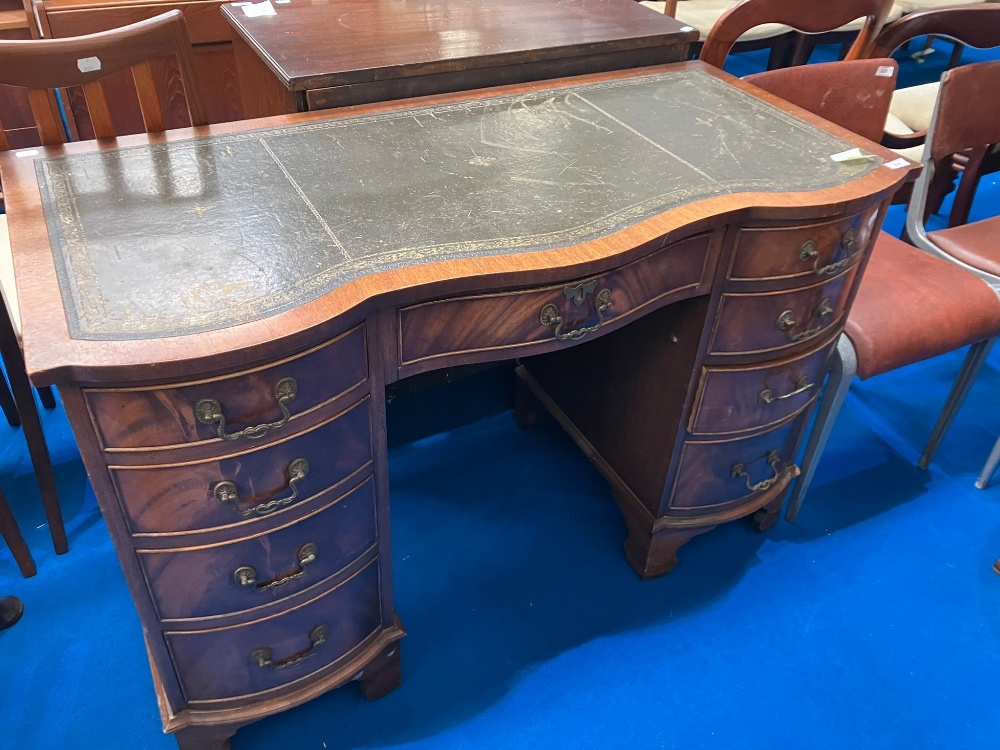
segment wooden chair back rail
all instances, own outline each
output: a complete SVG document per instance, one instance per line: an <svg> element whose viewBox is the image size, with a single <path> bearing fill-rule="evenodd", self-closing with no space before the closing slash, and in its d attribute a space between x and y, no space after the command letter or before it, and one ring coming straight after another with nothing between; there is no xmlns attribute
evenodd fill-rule
<svg viewBox="0 0 1000 750"><path fill-rule="evenodd" d="M898 64L891 59L843 61L785 68L747 76L744 80L781 98L875 142L881 138L897 76Z"/></svg>
<svg viewBox="0 0 1000 750"><path fill-rule="evenodd" d="M950 38L966 45L982 49L1000 46L1000 3L987 3L980 5L968 5L921 11L906 15L885 26L864 52L864 57L877 58L887 57L906 42L916 37L927 35Z"/></svg>
<svg viewBox="0 0 1000 750"><path fill-rule="evenodd" d="M1000 88L1000 61L963 66L945 72L941 80L941 85L933 127L933 136L929 145L931 158L937 160L949 157L953 154L1000 142L1000 97L996 96ZM975 110L975 116L970 116L970 108Z"/></svg>
<svg viewBox="0 0 1000 750"><path fill-rule="evenodd" d="M799 0L740 0L728 9L719 19L708 34L700 55L701 60L720 68L733 45L746 31L765 23L779 23L805 33L820 33L832 31L860 17L865 17L865 24L845 59L859 59L880 31L892 6L892 0L840 0L828 3L803 2Z"/></svg>
<svg viewBox="0 0 1000 750"><path fill-rule="evenodd" d="M123 70L131 69L146 132L156 132L164 130L164 117L149 61L160 58L176 57L183 91L167 91L168 98L178 94L185 97L192 125L208 124L195 78L190 42L182 12L174 9L159 16L110 31L63 39L0 41L0 83L28 88L32 110L44 145L57 145L67 140L63 123L52 90L79 86L84 96L96 139L113 138L117 133L101 80Z"/></svg>

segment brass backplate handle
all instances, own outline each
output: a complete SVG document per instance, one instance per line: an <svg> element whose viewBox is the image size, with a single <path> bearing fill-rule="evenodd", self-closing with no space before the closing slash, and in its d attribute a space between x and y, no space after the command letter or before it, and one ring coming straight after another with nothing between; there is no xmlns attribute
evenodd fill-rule
<svg viewBox="0 0 1000 750"><path fill-rule="evenodd" d="M221 404L217 399L209 398L199 400L195 406L195 416L200 423L208 425L217 424L217 434L220 439L229 440L236 440L242 438L253 440L262 438L270 432L284 426L291 418L291 414L288 408L288 403L294 399L297 394L297 383L294 378L288 377L278 380L273 393L283 416L277 421L255 425L233 433L226 433L226 419Z"/></svg>
<svg viewBox="0 0 1000 750"><path fill-rule="evenodd" d="M834 311L828 298L824 298L814 312L813 317L818 318L820 322L818 326L801 331L794 331L800 325L792 310L785 310L779 316L776 323L778 329L787 333L792 341L800 341L811 337L823 330L827 324L827 319Z"/></svg>
<svg viewBox="0 0 1000 750"><path fill-rule="evenodd" d="M269 668L273 670L279 670L298 665L310 657L316 654L319 648L326 640L328 636L328 628L324 625L320 625L313 628L308 635L310 643L309 647L291 656L281 660L274 660L271 649L267 647L255 649L251 654L251 660L258 668Z"/></svg>
<svg viewBox="0 0 1000 750"><path fill-rule="evenodd" d="M812 240L808 240L800 247L799 260L804 262L813 261L812 273L820 276L833 274L850 264L854 257L853 252L857 244L857 233L853 228L849 228L841 239L841 245L846 252L846 256L840 260L821 266L819 264L819 253L816 242Z"/></svg>
<svg viewBox="0 0 1000 750"><path fill-rule="evenodd" d="M799 468L792 463L782 469L779 453L776 449L766 455L767 462L771 468L773 476L756 483L752 483L744 463L734 464L731 468L731 477L736 478L744 478L749 492L759 492L769 489L779 481L784 474L791 473L796 477L799 472Z"/></svg>
<svg viewBox="0 0 1000 750"><path fill-rule="evenodd" d="M283 586L291 581L304 576L306 572L305 566L315 561L319 555L316 543L309 542L300 547L296 555L298 565L296 569L289 573L277 577L268 581L258 583L256 570L250 566L242 566L236 569L233 574L234 578L239 585L246 587L251 587L255 591L262 591Z"/></svg>
<svg viewBox="0 0 1000 750"><path fill-rule="evenodd" d="M288 494L244 509L240 509L240 499L237 485L233 481L225 480L215 483L211 489L213 495L220 503L232 503L237 513L242 517L247 517L254 514L263 516L271 513L294 502L299 496L299 490L298 483L308 475L310 468L308 460L304 458L297 458L290 462L286 470L288 479L285 490Z"/></svg>
<svg viewBox="0 0 1000 750"><path fill-rule="evenodd" d="M601 328L604 322L604 313L611 305L611 289L605 288L599 291L594 301L594 309L597 315L597 322L591 326L587 326L567 331L563 331L564 318L560 315L558 307L552 303L548 303L541 308L539 315L539 320L542 325L548 328L554 328L554 338L560 341L571 340L577 340ZM564 289L564 293L567 298L572 300L575 305L580 306L586 298L597 286L597 279L587 283Z"/></svg>
<svg viewBox="0 0 1000 750"><path fill-rule="evenodd" d="M795 389L790 392L780 396L775 396L772 390L768 388L761 391L759 398L760 402L766 405L773 403L773 402L791 398L807 391L816 386L809 381L808 377L804 377L799 380Z"/></svg>

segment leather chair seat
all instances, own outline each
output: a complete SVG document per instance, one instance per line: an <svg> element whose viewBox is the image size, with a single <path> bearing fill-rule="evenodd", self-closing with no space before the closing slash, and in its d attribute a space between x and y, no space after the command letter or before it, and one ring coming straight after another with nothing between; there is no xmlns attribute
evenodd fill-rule
<svg viewBox="0 0 1000 750"><path fill-rule="evenodd" d="M21 327L15 281L12 253L8 229L6 214L0 214L0 288L4 300L7 304L13 326L19 339L21 335Z"/></svg>
<svg viewBox="0 0 1000 750"><path fill-rule="evenodd" d="M864 18L860 18L836 29L836 31L860 31L864 24ZM898 4L894 4L886 18L885 24L895 21L903 15L904 11L900 8Z"/></svg>
<svg viewBox="0 0 1000 750"><path fill-rule="evenodd" d="M937 81L926 84L898 89L893 93L889 114L901 122L913 132L925 131L929 128L941 83Z"/></svg>
<svg viewBox="0 0 1000 750"><path fill-rule="evenodd" d="M882 231L877 239L844 331L857 351L857 374L864 379L933 357L1000 334L1000 299L990 286L978 277L954 264L916 248Z"/></svg>
<svg viewBox="0 0 1000 750"><path fill-rule="evenodd" d="M939 8L948 6L980 4L991 0L896 0L895 7L901 9L903 13L910 13L919 11Z"/></svg>
<svg viewBox="0 0 1000 750"><path fill-rule="evenodd" d="M1000 216L929 233L928 238L939 248L962 263L1000 278Z"/></svg>
<svg viewBox="0 0 1000 750"><path fill-rule="evenodd" d="M677 4L675 18L683 24L691 26L699 31L699 41L703 41L712 27L722 14L732 5L735 0L680 0ZM740 41L748 41L769 38L779 36L790 31L790 27L780 24L765 24L749 30L744 35L740 37ZM653 0L642 0L640 4L661 14L665 12L665 2L657 2Z"/></svg>

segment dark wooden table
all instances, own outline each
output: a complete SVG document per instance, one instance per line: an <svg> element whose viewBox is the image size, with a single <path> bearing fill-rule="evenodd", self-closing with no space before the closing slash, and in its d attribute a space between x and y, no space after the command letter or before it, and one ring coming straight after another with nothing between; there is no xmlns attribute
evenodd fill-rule
<svg viewBox="0 0 1000 750"><path fill-rule="evenodd" d="M274 6L277 15L251 17L238 5L223 5L222 13L232 26L234 47L241 84L244 115L249 118L321 109L673 62L685 59L689 43L697 41L698 32L665 15L652 12L632 0L506 0L500 4L470 0L338 0L320 3L312 0L295 0Z"/></svg>
<svg viewBox="0 0 1000 750"><path fill-rule="evenodd" d="M720 524L749 516L761 531L774 523L797 469L794 460L887 205L914 165L888 167L896 154L793 108L700 62L326 111L0 155L28 373L38 385L57 384L143 625L165 728L185 750L219 750L237 728L357 678L366 696L379 697L400 684L399 640L404 634L393 604L385 386L450 366L520 360L516 420L528 428L545 407L605 475L628 528L624 556L643 578L668 573L682 544ZM866 152L856 161L830 159L854 146Z"/></svg>

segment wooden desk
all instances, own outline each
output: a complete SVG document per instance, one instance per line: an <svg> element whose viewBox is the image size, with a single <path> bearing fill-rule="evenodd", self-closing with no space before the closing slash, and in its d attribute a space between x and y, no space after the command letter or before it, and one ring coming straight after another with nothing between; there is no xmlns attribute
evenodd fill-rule
<svg viewBox="0 0 1000 750"><path fill-rule="evenodd" d="M796 111L698 62L476 92L121 139L116 144L75 143L37 155L1 155L28 370L37 385L57 383L143 624L165 727L183 747L216 750L239 727L357 678L369 698L398 686L401 626L393 606L384 387L409 376L452 365L520 359L517 420L528 428L542 404L557 418L607 478L629 528L626 558L643 578L668 572L687 539L746 515L762 530L774 523L796 469L794 458L885 209L911 169L884 166L895 154ZM856 144L871 157L841 164L829 157Z"/></svg>
<svg viewBox="0 0 1000 750"><path fill-rule="evenodd" d="M662 14L653 13L632 0L513 0L501 3L485 3L474 0L295 0L275 6L275 16L248 17L240 6L223 5L222 13L232 26L245 117L259 117L374 102L686 60L688 44L697 40L698 32Z"/></svg>

